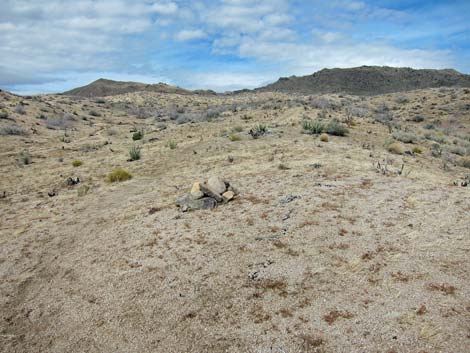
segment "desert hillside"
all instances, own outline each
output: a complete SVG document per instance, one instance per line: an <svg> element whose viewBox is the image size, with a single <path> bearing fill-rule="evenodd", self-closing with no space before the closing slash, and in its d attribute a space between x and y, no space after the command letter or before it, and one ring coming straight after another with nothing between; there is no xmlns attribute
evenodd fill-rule
<svg viewBox="0 0 470 353"><path fill-rule="evenodd" d="M85 86L72 89L63 94L68 95L93 98L109 96L137 92L171 93L184 95L185 94L191 94L214 95L215 92L208 90L202 90L190 91L182 88L169 85L164 83L152 84L147 84L136 82L128 82L116 81L105 79L99 79Z"/></svg>
<svg viewBox="0 0 470 353"><path fill-rule="evenodd" d="M361 67L341 69L323 69L311 75L306 76L281 78L276 82L256 90L262 92L275 92L308 94L331 93L346 93L354 95L364 95L368 96L430 88L445 87L470 87L470 75L462 74L452 69L438 70L369 66L361 66Z"/></svg>
<svg viewBox="0 0 470 353"><path fill-rule="evenodd" d="M4 352L437 352L468 352L470 332L470 90L465 88L432 88L364 97L343 94L291 94L280 92L251 92L232 95L212 95L154 91L93 93L104 97L86 98L87 94L20 97L0 90L0 313L0 346ZM236 191L201 210L198 202L177 206L176 202L189 193L194 183L216 177L228 183ZM365 94L376 88L365 86L359 90ZM281 82L284 88L292 79Z"/></svg>

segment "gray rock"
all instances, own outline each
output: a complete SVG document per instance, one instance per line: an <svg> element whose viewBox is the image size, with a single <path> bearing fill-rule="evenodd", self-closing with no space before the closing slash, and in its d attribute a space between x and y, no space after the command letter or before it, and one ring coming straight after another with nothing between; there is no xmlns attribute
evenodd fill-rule
<svg viewBox="0 0 470 353"><path fill-rule="evenodd" d="M183 211L196 210L201 210L212 209L216 207L217 206L217 202L214 198L206 197L195 200L189 195L184 195L184 196L180 198L176 201L176 205L180 207Z"/></svg>
<svg viewBox="0 0 470 353"><path fill-rule="evenodd" d="M210 177L207 182L207 186L212 190L216 192L216 193L220 195L224 193L226 190L226 186L225 182L221 179L217 177Z"/></svg>
<svg viewBox="0 0 470 353"><path fill-rule="evenodd" d="M224 199L223 198L219 193L214 190L207 184L203 183L204 184L200 184L200 188L203 193L207 196L214 199L218 202L223 202Z"/></svg>

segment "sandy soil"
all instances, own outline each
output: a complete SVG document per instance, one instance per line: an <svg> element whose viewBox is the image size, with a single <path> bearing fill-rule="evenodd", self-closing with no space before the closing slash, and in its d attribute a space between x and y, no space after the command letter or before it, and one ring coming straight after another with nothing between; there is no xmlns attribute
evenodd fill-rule
<svg viewBox="0 0 470 353"><path fill-rule="evenodd" d="M286 105L280 109L257 109L227 114L211 122L177 125L168 121L166 130L158 131L152 118L141 120L88 100L76 100L61 96L45 96L28 102L27 115L10 115L29 132L24 136L0 136L0 192L7 192L0 200L0 352L416 352L470 352L470 188L453 185L470 173L451 159L435 158L431 153L431 142L421 138L422 154L390 154L383 145L390 137L388 127L374 122L371 116L356 119L347 137L330 136L328 143L301 132L300 121L305 114L315 117L319 109L287 106L290 97L269 95L216 98L155 95L145 93L106 98L106 102L153 102L157 105L172 101L208 105L260 99L278 100ZM405 120L420 102L419 114L441 118L444 125L454 123L450 139L470 133L470 113L454 110L458 105L470 103L470 95L461 90L451 91L428 90L409 93L410 102L394 110L401 124L419 133L422 125ZM180 212L173 203L196 182L216 174L233 182L241 192L234 201L210 211ZM93 107L101 116L75 122L66 143L60 140L63 131L46 129L44 121L35 118L46 101L53 112L76 111L79 117ZM119 166L134 174L131 180L120 183L106 183L106 174ZM394 105L395 94L352 101L372 107L384 102ZM269 134L253 140L246 132L259 122L267 125ZM142 160L127 162L127 149L135 143L142 145ZM140 125L147 130L143 141L132 142L131 127ZM33 164L22 166L16 161L19 152L26 149L31 153ZM241 126L240 141L231 141L221 132ZM14 107L21 98L3 94L6 108ZM68 176L80 176L81 184L73 186L63 184ZM376 163L388 160L389 174L378 172ZM333 116L344 117L343 109L329 111ZM442 106L453 108L452 112L431 111ZM177 142L176 150L166 147L171 139ZM74 169L72 160L83 160L83 165ZM85 185L90 189L84 196L77 191ZM404 174L395 173L404 163Z"/></svg>

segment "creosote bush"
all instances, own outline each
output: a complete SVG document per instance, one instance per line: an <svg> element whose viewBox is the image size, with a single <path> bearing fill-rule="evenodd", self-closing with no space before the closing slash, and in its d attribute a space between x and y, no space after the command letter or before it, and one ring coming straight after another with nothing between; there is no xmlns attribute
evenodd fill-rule
<svg viewBox="0 0 470 353"><path fill-rule="evenodd" d="M74 167L78 167L84 164L83 163L81 160L75 160L72 162L72 166Z"/></svg>
<svg viewBox="0 0 470 353"><path fill-rule="evenodd" d="M131 174L125 170L121 169L116 169L108 174L107 179L110 183L126 181L132 179L132 174Z"/></svg>

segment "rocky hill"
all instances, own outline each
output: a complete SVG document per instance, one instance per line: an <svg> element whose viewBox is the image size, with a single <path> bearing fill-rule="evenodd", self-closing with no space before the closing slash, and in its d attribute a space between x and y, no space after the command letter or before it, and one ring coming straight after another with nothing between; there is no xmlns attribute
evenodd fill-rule
<svg viewBox="0 0 470 353"><path fill-rule="evenodd" d="M103 97L143 91L150 92L184 94L191 94L214 95L217 93L209 90L200 90L192 91L162 83L154 84L149 84L134 82L126 82L103 79L99 79L85 86L76 88L66 92L63 94L85 97Z"/></svg>
<svg viewBox="0 0 470 353"><path fill-rule="evenodd" d="M370 66L361 66L361 67L342 69L324 69L311 75L299 77L294 76L286 78L281 78L276 82L255 90L261 92L272 92L295 93L309 94L324 93L343 93L355 95L373 95L429 88L444 87L470 87L470 75L466 75L451 69L438 70L384 67Z"/></svg>

